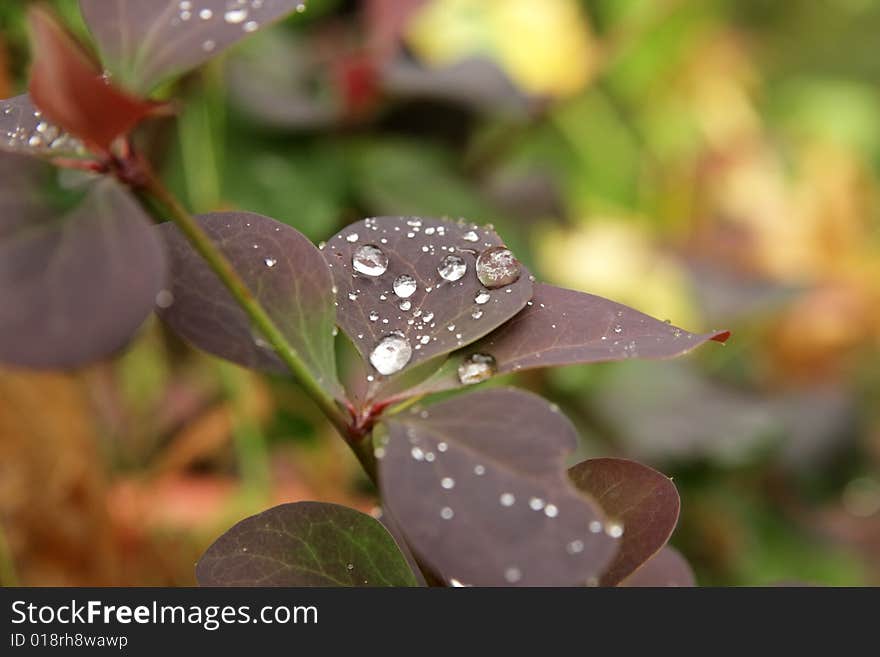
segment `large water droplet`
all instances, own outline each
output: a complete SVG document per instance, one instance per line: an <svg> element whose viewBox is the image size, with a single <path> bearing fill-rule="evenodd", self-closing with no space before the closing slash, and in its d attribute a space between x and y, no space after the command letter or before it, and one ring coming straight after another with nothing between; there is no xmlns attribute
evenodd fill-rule
<svg viewBox="0 0 880 657"><path fill-rule="evenodd" d="M495 358L492 355L476 353L467 357L458 368L458 373L459 381L464 385L471 385L479 383L492 377L497 371L497 366Z"/></svg>
<svg viewBox="0 0 880 657"><path fill-rule="evenodd" d="M445 280L451 282L458 281L465 275L467 268L464 259L456 255L447 255L441 262L437 270L441 277Z"/></svg>
<svg viewBox="0 0 880 657"><path fill-rule="evenodd" d="M393 290L397 296L404 299L413 295L417 288L416 280L411 276L407 274L402 274L396 278L393 284Z"/></svg>
<svg viewBox="0 0 880 657"><path fill-rule="evenodd" d="M518 280L521 274L521 265L510 250L505 247L499 246L482 251L476 262L478 280L488 289L494 289L510 285Z"/></svg>
<svg viewBox="0 0 880 657"><path fill-rule="evenodd" d="M407 365L411 358L413 350L408 340L401 333L393 333L383 337L370 354L370 361L374 368L382 375L391 375L397 373Z"/></svg>
<svg viewBox="0 0 880 657"><path fill-rule="evenodd" d="M352 258L352 267L359 273L375 277L384 274L388 267L388 258L377 246L370 244L359 246L354 252Z"/></svg>

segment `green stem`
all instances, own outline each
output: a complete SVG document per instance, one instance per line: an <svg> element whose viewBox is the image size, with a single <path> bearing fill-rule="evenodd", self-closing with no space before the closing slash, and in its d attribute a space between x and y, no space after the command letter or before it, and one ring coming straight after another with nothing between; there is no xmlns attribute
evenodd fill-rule
<svg viewBox="0 0 880 657"><path fill-rule="evenodd" d="M291 372L302 388L319 407L343 437L349 437L349 426L343 413L333 397L317 383L295 349L291 346L275 323L253 295L227 258L214 244L192 215L187 211L145 163L142 167L144 178L139 190L142 200L154 200L167 211L171 219L218 277L237 302ZM151 204L146 202L147 209L152 211ZM144 194L150 199L143 199Z"/></svg>

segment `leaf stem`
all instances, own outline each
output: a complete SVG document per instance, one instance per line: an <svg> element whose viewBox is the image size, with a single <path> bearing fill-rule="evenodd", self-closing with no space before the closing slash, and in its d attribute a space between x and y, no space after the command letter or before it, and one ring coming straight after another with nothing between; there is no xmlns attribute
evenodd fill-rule
<svg viewBox="0 0 880 657"><path fill-rule="evenodd" d="M137 185L132 185L146 207L152 213L156 212L149 201L157 203L166 210L170 218L214 272L263 336L274 349L279 358L283 361L303 389L318 406L343 437L349 437L349 426L344 414L334 398L323 389L314 378L296 351L286 339L275 323L245 284L225 255L220 251L194 218L165 186L145 161L140 160L136 168L140 174Z"/></svg>

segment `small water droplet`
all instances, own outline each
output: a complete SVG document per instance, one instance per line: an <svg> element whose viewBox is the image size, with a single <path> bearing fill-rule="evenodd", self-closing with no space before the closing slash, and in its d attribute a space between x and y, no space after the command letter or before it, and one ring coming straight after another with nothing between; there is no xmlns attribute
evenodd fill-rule
<svg viewBox="0 0 880 657"><path fill-rule="evenodd" d="M623 535L624 531L623 525L618 522L613 522L613 521L606 524L605 529L607 535L613 538L619 538Z"/></svg>
<svg viewBox="0 0 880 657"><path fill-rule="evenodd" d="M590 532L596 534L602 532L603 527L601 521L595 520L590 522L589 527Z"/></svg>
<svg viewBox="0 0 880 657"><path fill-rule="evenodd" d="M467 265L462 257L455 255L447 255L441 262L437 270L440 276L446 281L453 282L460 280L465 274L467 269Z"/></svg>
<svg viewBox="0 0 880 657"><path fill-rule="evenodd" d="M399 297L405 299L413 295L417 288L416 280L411 276L407 274L402 274L396 278L393 284L394 293Z"/></svg>
<svg viewBox="0 0 880 657"><path fill-rule="evenodd" d="M356 272L369 276L376 277L384 274L388 267L388 257L375 245L368 244L360 246L356 249L352 257L352 265Z"/></svg>
<svg viewBox="0 0 880 657"><path fill-rule="evenodd" d="M478 242L479 238L478 234L474 231L469 231L463 235L463 240L470 242Z"/></svg>
<svg viewBox="0 0 880 657"><path fill-rule="evenodd" d="M585 546L583 540L573 540L567 545L566 549L569 554L577 554L583 552Z"/></svg>
<svg viewBox="0 0 880 657"><path fill-rule="evenodd" d="M411 301L407 300L402 300L399 304L399 306L400 310L404 311L408 311L411 309L412 305Z"/></svg>
<svg viewBox="0 0 880 657"><path fill-rule="evenodd" d="M497 371L497 364L495 359L492 355L476 353L466 357L458 369L458 375L460 383L464 385L473 385L484 381L492 377Z"/></svg>
<svg viewBox="0 0 880 657"><path fill-rule="evenodd" d="M418 447L413 447L411 450L411 455L414 460L419 461L424 460L424 453L422 449Z"/></svg>
<svg viewBox="0 0 880 657"><path fill-rule="evenodd" d="M358 241L359 237L357 233L351 233L346 237L346 241L350 243L354 243Z"/></svg>
<svg viewBox="0 0 880 657"><path fill-rule="evenodd" d="M354 565L352 563L348 563L346 567L349 571L353 570L354 569Z"/></svg>
<svg viewBox="0 0 880 657"><path fill-rule="evenodd" d="M545 515L550 518L555 518L558 514L558 508L552 504L547 504L544 510Z"/></svg>
<svg viewBox="0 0 880 657"><path fill-rule="evenodd" d="M479 320L483 315L483 311L481 310L474 310L471 315L472 319L477 320Z"/></svg>
<svg viewBox="0 0 880 657"><path fill-rule="evenodd" d="M540 498L534 497L529 500L529 505L532 510L538 511L543 509L545 502Z"/></svg>
<svg viewBox="0 0 880 657"><path fill-rule="evenodd" d="M271 258L265 258L264 261L265 265L270 268L274 267L277 263L277 259Z"/></svg>
<svg viewBox="0 0 880 657"><path fill-rule="evenodd" d="M481 290L474 298L474 302L478 305L484 305L490 300L491 296L489 292L485 290Z"/></svg>
<svg viewBox="0 0 880 657"><path fill-rule="evenodd" d="M448 490L453 488L455 484L454 480L450 477L444 477L441 481L441 487Z"/></svg>
<svg viewBox="0 0 880 657"><path fill-rule="evenodd" d="M454 515L454 510L450 507L443 507L440 512L440 515L442 519L448 520L452 519Z"/></svg>
<svg viewBox="0 0 880 657"><path fill-rule="evenodd" d="M509 249L500 246L490 248L482 252L476 262L478 280L488 289L496 289L515 283L521 276L521 265Z"/></svg>
<svg viewBox="0 0 880 657"><path fill-rule="evenodd" d="M174 295L170 290L164 289L157 293L155 300L156 305L160 308L164 309L168 308L173 305L174 301Z"/></svg>
<svg viewBox="0 0 880 657"><path fill-rule="evenodd" d="M520 581L522 577L522 573L518 568L514 567L510 567L505 570L505 580L510 583L515 583Z"/></svg>
<svg viewBox="0 0 880 657"><path fill-rule="evenodd" d="M224 15L224 20L230 24L239 24L246 20L248 16L248 10L245 8L235 8L227 11Z"/></svg>
<svg viewBox="0 0 880 657"><path fill-rule="evenodd" d="M511 507L515 502L515 496L510 493L503 493L499 499L501 505L507 507Z"/></svg>
<svg viewBox="0 0 880 657"><path fill-rule="evenodd" d="M370 362L379 373L387 376L401 371L411 359L413 350L408 340L401 333L393 333L383 337L370 354Z"/></svg>
<svg viewBox="0 0 880 657"><path fill-rule="evenodd" d="M486 471L485 467L479 464L474 466L474 473L475 475L480 476L484 475Z"/></svg>
<svg viewBox="0 0 880 657"><path fill-rule="evenodd" d="M371 322L375 322L379 319L379 315L377 311L371 311L368 316L368 317Z"/></svg>

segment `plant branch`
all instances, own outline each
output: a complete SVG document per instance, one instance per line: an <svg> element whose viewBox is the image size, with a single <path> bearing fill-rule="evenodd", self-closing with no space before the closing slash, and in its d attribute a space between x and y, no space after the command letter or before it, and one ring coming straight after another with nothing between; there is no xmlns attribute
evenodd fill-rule
<svg viewBox="0 0 880 657"><path fill-rule="evenodd" d="M194 248L203 258L291 372L302 388L319 407L343 437L349 437L349 426L342 411L333 397L318 384L296 351L290 344L270 316L251 292L224 254L220 251L194 218L157 177L146 162L134 155L136 162L134 166L124 167L129 172L135 169L136 175L127 174L121 179L131 185L149 212L155 213L154 204L161 206Z"/></svg>

